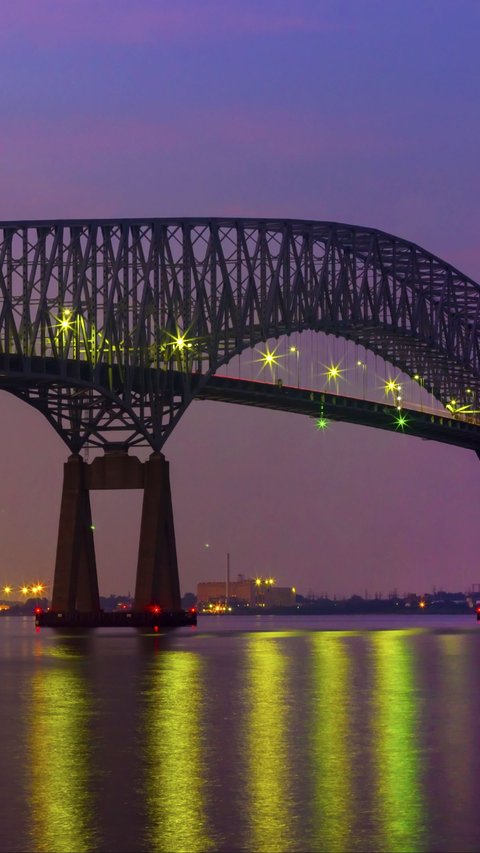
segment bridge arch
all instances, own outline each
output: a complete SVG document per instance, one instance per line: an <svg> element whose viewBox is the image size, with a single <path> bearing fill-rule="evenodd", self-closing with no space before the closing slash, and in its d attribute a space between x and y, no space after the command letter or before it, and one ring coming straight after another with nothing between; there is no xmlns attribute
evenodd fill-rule
<svg viewBox="0 0 480 853"><path fill-rule="evenodd" d="M421 375L423 386L445 405L452 397L469 401L480 396L479 285L446 262L410 242L375 229L330 222L253 219L138 219L0 223L0 385L40 409L76 453L86 442L99 445L114 444L119 436L124 446L146 443L159 450L193 397L206 385L213 373L248 348L307 329L353 340L412 377Z"/></svg>

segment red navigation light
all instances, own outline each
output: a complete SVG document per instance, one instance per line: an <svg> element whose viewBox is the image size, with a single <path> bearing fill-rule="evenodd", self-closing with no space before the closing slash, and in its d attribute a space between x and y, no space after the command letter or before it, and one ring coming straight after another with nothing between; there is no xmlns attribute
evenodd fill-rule
<svg viewBox="0 0 480 853"><path fill-rule="evenodd" d="M35 607L34 611L35 615L39 615L43 613L43 609L40 607Z"/></svg>
<svg viewBox="0 0 480 853"><path fill-rule="evenodd" d="M157 604L151 604L146 607L146 611L155 614L157 614L161 613L161 607Z"/></svg>
<svg viewBox="0 0 480 853"><path fill-rule="evenodd" d="M158 625L154 625L154 632L158 632L159 631L159 627Z"/></svg>
<svg viewBox="0 0 480 853"><path fill-rule="evenodd" d="M477 614L480 614L480 606L477 606L476 609Z"/></svg>
<svg viewBox="0 0 480 853"><path fill-rule="evenodd" d="M191 607L188 612L193 614L197 612L197 611L196 607Z"/></svg>

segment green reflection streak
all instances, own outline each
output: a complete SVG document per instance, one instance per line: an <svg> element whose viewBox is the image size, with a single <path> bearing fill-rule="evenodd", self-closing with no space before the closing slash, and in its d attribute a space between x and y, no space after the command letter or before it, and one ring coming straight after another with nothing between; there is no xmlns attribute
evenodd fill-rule
<svg viewBox="0 0 480 853"><path fill-rule="evenodd" d="M380 847L394 853L422 850L425 827L425 815L424 794L420 778L420 763L418 731L419 717L417 687L414 669L415 660L410 640L410 631L377 631L372 638L375 661L375 667L373 736L376 747L377 799L375 816L380 836Z"/></svg>
<svg viewBox="0 0 480 853"><path fill-rule="evenodd" d="M32 849L41 853L67 853L89 851L94 847L94 835L92 825L93 798L89 786L92 766L91 745L92 700L83 677L72 660L67 669L63 666L52 668L44 667L33 675L30 718L29 759L31 790L29 805L32 817Z"/></svg>
<svg viewBox="0 0 480 853"><path fill-rule="evenodd" d="M250 635L248 642L248 672L245 689L249 711L246 723L246 737L248 745L248 814L250 825L249 849L266 853L290 850L294 845L294 821L290 810L291 794L291 758L289 754L288 732L292 722L285 704L289 691L287 664L278 642L268 634L258 634Z"/></svg>
<svg viewBox="0 0 480 853"><path fill-rule="evenodd" d="M351 741L351 704L350 675L351 665L343 634L318 632L312 635L314 691L314 709L312 754L315 768L315 808L313 848L317 850L336 851L342 852L351 849L352 825L355 810L352 801L352 783L349 759L349 745Z"/></svg>
<svg viewBox="0 0 480 853"><path fill-rule="evenodd" d="M147 741L147 785L146 796L149 821L149 849L156 851L174 851L178 853L193 853L212 849L213 843L209 836L205 812L206 780L200 719L205 701L201 661L196 653L181 651L168 651L157 658L152 667L147 688L144 730Z"/></svg>

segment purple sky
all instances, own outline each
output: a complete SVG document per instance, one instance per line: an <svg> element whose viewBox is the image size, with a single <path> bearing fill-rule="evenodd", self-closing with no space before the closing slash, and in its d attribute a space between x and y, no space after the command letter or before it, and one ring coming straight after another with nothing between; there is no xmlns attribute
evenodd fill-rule
<svg viewBox="0 0 480 853"><path fill-rule="evenodd" d="M480 61L478 47L480 4L475 0L227 0L17 0L3 3L0 30L0 219L243 215L336 220L380 228L418 243L480 281ZM306 418L197 402L187 412L164 449L171 465L182 592L195 589L197 581L224 577L227 550L231 553L231 574L274 574L280 584L294 584L301 592L353 593L465 588L480 581L477 534L480 505L480 460L471 452L351 425L334 425L323 435ZM52 578L65 447L44 419L4 392L0 397L0 583ZM141 495L124 492L93 495L101 592L133 591Z"/></svg>

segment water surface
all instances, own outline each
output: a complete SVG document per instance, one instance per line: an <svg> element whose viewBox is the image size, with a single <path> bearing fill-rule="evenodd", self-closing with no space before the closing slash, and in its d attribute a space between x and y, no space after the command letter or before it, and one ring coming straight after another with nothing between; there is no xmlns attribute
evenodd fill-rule
<svg viewBox="0 0 480 853"><path fill-rule="evenodd" d="M420 616L264 617L200 616L197 628L178 629L162 636L141 634L132 629L61 633L46 628L36 633L30 618L0 618L0 656L1 700L0 851L60 852L215 851L326 851L389 851L475 851L480 849L480 696L477 684L480 670L480 626L472 616Z"/></svg>

